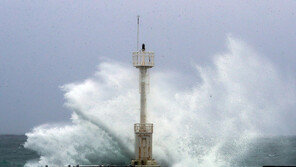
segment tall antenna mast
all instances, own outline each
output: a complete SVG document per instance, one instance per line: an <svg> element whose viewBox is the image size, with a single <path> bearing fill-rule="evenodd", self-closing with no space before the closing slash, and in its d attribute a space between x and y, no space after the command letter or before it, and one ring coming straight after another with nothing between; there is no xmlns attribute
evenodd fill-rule
<svg viewBox="0 0 296 167"><path fill-rule="evenodd" d="M137 52L139 49L139 20L140 16L138 14L137 19Z"/></svg>

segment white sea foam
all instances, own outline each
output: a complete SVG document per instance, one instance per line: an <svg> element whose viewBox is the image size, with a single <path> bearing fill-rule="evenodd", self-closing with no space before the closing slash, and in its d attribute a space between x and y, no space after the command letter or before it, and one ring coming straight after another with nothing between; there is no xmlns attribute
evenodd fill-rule
<svg viewBox="0 0 296 167"><path fill-rule="evenodd" d="M295 126L294 122L285 119L288 117L295 118L295 113L290 112L295 106L295 87L292 81L288 81L282 77L273 65L240 40L228 36L227 43L227 50L223 53L216 55L213 60L213 64L205 67L196 66L196 72L201 76L201 82L197 83L194 87L181 90L176 88L173 82L182 82L175 76L154 70L151 75L151 86L148 105L149 119L155 124L154 137L154 158L163 165L176 167L183 166L229 166L247 153L248 143L259 134L270 134L290 130L288 126ZM133 145L134 139L133 126L139 119L139 98L137 78L137 71L130 66L117 63L105 63L100 64L95 75L82 82L73 83L62 86L62 90L65 91L66 106L73 111L72 116L72 125L43 125L35 128L27 134L28 139L24 147L37 151L41 156L39 162L28 162L26 166L50 165L55 166L70 164L127 164L133 156ZM284 121L286 126L281 125Z"/></svg>

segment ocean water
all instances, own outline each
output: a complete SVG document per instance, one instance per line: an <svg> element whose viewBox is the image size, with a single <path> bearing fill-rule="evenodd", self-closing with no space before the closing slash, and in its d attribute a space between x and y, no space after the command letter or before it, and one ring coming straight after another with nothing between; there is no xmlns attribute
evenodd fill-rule
<svg viewBox="0 0 296 167"><path fill-rule="evenodd" d="M248 167L268 165L296 165L296 136L280 136L276 137L262 137L255 140L249 145L248 152L244 156L237 159L233 159L229 166L243 166ZM38 159L40 156L35 152L22 147L26 140L26 135L0 135L0 167L23 167L27 162ZM221 155L216 156L224 156L224 158L235 155L239 148L236 148L232 143L228 143L222 148ZM202 139L197 139L196 142L202 142ZM126 165L128 162L121 164L122 165ZM211 138L207 140L212 140Z"/></svg>
<svg viewBox="0 0 296 167"><path fill-rule="evenodd" d="M24 148L24 144L27 138L25 135L0 135L0 167L23 167L27 161L32 160L39 158L39 155L34 151Z"/></svg>

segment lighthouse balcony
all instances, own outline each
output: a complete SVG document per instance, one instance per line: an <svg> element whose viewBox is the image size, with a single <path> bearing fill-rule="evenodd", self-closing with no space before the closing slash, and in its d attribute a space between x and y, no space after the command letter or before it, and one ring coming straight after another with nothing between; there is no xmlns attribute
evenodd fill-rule
<svg viewBox="0 0 296 167"><path fill-rule="evenodd" d="M142 123L136 123L138 124L134 124L134 129L135 133L153 133L153 124L151 123L146 123L140 124Z"/></svg>
<svg viewBox="0 0 296 167"><path fill-rule="evenodd" d="M150 68L154 66L154 52L140 51L138 52L133 52L133 65L136 67L146 67Z"/></svg>

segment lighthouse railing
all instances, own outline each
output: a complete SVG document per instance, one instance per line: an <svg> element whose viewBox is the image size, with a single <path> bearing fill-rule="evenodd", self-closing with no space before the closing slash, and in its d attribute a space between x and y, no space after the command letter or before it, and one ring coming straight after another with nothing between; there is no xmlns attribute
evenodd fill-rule
<svg viewBox="0 0 296 167"><path fill-rule="evenodd" d="M148 67L153 67L154 65L154 52L138 51L140 52L133 52L133 64L135 67L139 67L143 66Z"/></svg>
<svg viewBox="0 0 296 167"><path fill-rule="evenodd" d="M141 123L143 124L139 123L135 123L137 124L134 124L134 129L135 133L153 133L153 124L151 123Z"/></svg>

